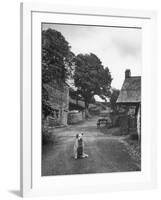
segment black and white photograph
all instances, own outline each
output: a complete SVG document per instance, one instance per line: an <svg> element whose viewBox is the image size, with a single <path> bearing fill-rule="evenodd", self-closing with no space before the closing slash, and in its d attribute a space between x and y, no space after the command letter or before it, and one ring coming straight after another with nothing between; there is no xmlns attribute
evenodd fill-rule
<svg viewBox="0 0 161 200"><path fill-rule="evenodd" d="M41 176L69 175L88 174L141 171L141 86L142 64L142 29L138 27L130 27L72 24L41 23L41 64L41 101L42 105L41 114L41 136L42 140L41 147Z"/></svg>

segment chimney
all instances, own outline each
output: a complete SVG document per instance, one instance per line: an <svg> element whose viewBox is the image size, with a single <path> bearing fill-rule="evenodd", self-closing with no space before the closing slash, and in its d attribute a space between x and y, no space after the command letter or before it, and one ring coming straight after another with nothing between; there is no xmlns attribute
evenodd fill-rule
<svg viewBox="0 0 161 200"><path fill-rule="evenodd" d="M131 72L130 69L126 69L125 74L125 79L128 78L132 77L131 76Z"/></svg>

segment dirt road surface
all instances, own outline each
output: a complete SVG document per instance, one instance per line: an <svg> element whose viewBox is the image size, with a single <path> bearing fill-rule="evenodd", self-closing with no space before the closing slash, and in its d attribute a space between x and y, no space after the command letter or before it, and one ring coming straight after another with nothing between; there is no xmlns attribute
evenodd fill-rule
<svg viewBox="0 0 161 200"><path fill-rule="evenodd" d="M78 125L71 125L66 128L54 130L52 134L55 136L55 143L51 145L47 145L43 147L42 162L42 176L58 175L73 174L98 173L119 172L135 171L139 171L140 169L135 161L129 153L121 137L117 136L111 136L110 133L111 130L109 128L109 134L103 134L96 126L97 119L96 117L82 123ZM76 134L82 132L84 133L85 151L89 156L88 158L75 160L73 157L73 148Z"/></svg>

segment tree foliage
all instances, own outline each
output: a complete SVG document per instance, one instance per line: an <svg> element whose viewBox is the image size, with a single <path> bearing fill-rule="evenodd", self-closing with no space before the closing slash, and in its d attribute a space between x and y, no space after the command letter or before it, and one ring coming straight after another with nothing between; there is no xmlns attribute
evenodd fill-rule
<svg viewBox="0 0 161 200"><path fill-rule="evenodd" d="M69 90L69 95L72 99L77 100L82 100L82 98L78 92L78 91L73 89L73 88L70 87Z"/></svg>
<svg viewBox="0 0 161 200"><path fill-rule="evenodd" d="M116 111L117 113L117 104L116 104L120 91L121 90L116 89L112 89L111 96L110 97L110 101L111 107L115 113Z"/></svg>
<svg viewBox="0 0 161 200"><path fill-rule="evenodd" d="M71 46L70 48L69 44L61 33L53 29L42 30L42 77L43 83L47 83L50 82L54 80L58 80L65 81L68 76L70 72L70 69L72 65L72 60L74 55L70 50Z"/></svg>
<svg viewBox="0 0 161 200"><path fill-rule="evenodd" d="M110 91L112 78L110 72L108 68L103 66L102 63L98 57L94 54L90 53L91 54L78 54L75 58L75 66L74 81L75 85L77 88L77 92L81 95L85 102L85 106L87 110L90 102L91 103L93 99L94 95L97 95L104 99L110 95Z"/></svg>
<svg viewBox="0 0 161 200"><path fill-rule="evenodd" d="M55 30L52 29L42 30L42 111L45 117L51 114L52 114L52 110L50 106L47 101L48 101L48 94L43 85L47 83L54 82L60 85L62 85L66 80L69 75L70 77L71 69L73 63L72 59L73 61L74 54L71 52L69 44L61 33Z"/></svg>

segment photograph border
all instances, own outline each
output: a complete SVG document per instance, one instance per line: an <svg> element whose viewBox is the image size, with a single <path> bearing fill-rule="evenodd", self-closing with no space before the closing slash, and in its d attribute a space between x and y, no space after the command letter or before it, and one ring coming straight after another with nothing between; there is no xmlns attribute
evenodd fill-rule
<svg viewBox="0 0 161 200"><path fill-rule="evenodd" d="M156 78L156 72L155 70L156 64L156 13L153 11L145 11L125 10L109 9L105 8L85 7L70 7L66 5L55 5L39 4L21 3L21 23L21 39L20 37L21 45L20 47L21 51L20 59L21 71L21 83L20 81L21 89L21 153L21 159L20 188L22 196L34 196L56 194L51 187L48 191L42 188L41 187L41 191L36 185L33 187L33 148L33 144L32 140L33 134L33 102L33 79L34 79L32 71L33 69L33 65L32 61L33 57L32 47L33 43L32 31L33 21L33 13L53 13L61 15L61 14L66 15L106 17L117 18L142 19L146 25L146 22L150 23L151 39L151 45L153 52L151 56L151 60L153 61L153 74ZM155 187L156 183L156 154L155 156L156 148L156 138L155 134L156 130L154 128L153 137L151 144L152 146L151 151L151 155L153 159L150 170L151 175L149 179L144 182L148 184L144 184L140 189L145 188L150 188ZM117 186L112 186L114 191L119 190L127 190L132 188L128 186L130 183L122 187L113 188ZM152 120L153 128L155 122L154 117L152 117L153 121ZM155 96L156 94L155 90L150 92ZM156 81L153 83L151 81L154 90ZM136 182L136 188L133 189L139 189ZM102 192L105 192L109 190L105 190L103 188ZM65 190L60 193L67 193ZM92 190L87 191L92 193ZM154 109L154 113L157 111ZM70 190L69 193L73 193Z"/></svg>

